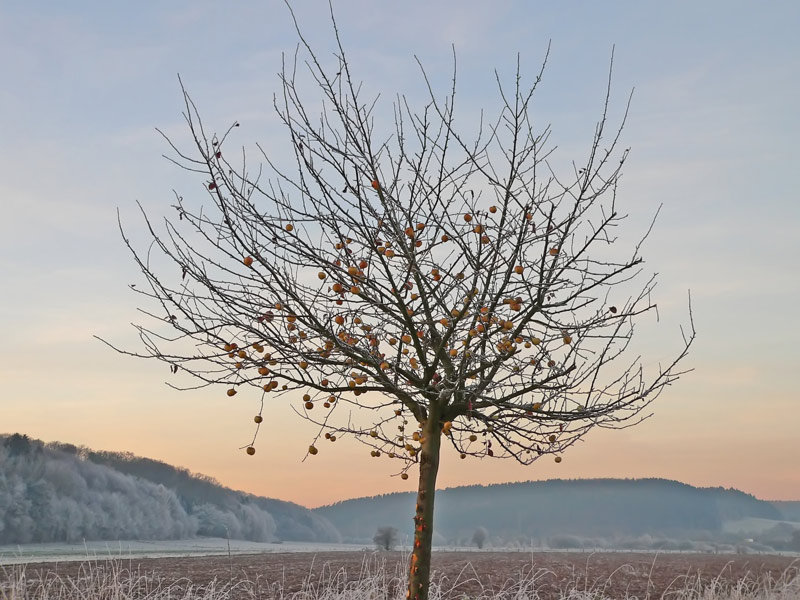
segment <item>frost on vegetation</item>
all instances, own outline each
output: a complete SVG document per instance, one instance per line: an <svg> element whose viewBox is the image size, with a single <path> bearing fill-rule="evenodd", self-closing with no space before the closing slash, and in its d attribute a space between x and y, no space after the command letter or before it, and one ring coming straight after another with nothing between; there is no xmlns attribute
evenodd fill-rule
<svg viewBox="0 0 800 600"><path fill-rule="evenodd" d="M188 502L172 489L137 476L129 475L60 450L44 446L40 441L18 436L0 437L0 544L25 544L35 542L77 542L83 540L146 540L185 539L197 536L226 537L261 542L273 541L276 536L276 522L271 514L248 500L233 501L227 496L215 502ZM14 446L8 440L23 439Z"/></svg>
<svg viewBox="0 0 800 600"><path fill-rule="evenodd" d="M309 574L297 590L289 590L291 582L281 581L271 582L259 577L245 578L216 579L205 585L195 585L186 578L172 581L152 573L126 569L123 561L85 562L73 578L52 572L34 571L24 566L0 568L0 600L331 600L405 600L405 560L400 560L391 570L385 560L373 555L363 560L359 572L348 572L343 568L335 571L326 563L316 576ZM622 565L605 581L590 582L588 576L577 571L560 581L551 570L532 568L522 574L515 580L507 580L498 587L483 583L474 568L469 563L452 582L434 571L430 591L430 600L800 600L800 565L795 563L778 576L750 576L732 582L721 574L709 582L690 576L676 577L666 590L656 591L652 581L647 581L648 592L638 595L621 587L616 575L630 573L630 566Z"/></svg>

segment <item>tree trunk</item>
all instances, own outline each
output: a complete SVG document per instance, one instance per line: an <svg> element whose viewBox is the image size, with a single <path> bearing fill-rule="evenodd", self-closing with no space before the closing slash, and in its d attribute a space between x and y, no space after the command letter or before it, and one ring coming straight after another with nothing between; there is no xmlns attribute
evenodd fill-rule
<svg viewBox="0 0 800 600"><path fill-rule="evenodd" d="M408 600L428 600L434 509L435 487L439 465L441 428L438 407L432 403L427 420L423 427L420 450L418 495L414 520L414 542L410 562L407 597Z"/></svg>

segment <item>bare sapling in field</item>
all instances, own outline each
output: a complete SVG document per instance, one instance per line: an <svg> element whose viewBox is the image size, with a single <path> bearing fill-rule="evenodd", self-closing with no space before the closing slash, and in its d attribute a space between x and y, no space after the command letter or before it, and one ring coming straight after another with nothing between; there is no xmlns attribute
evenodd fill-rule
<svg viewBox="0 0 800 600"><path fill-rule="evenodd" d="M636 321L656 308L650 297L656 281L642 269L641 242L619 249L616 232L624 217L617 205L618 182L628 151L619 145L625 117L609 131L610 76L604 106L585 159L560 173L551 162L550 128L534 125L531 105L545 65L526 83L520 63L510 84L497 77L498 104L494 113L478 113L464 131L456 117L456 68L444 94L420 66L428 99L416 106L402 94L388 107L379 97L367 97L347 58L334 20L337 49L332 67L315 53L298 26L299 50L284 62L273 106L286 131L286 146L272 150L258 147L260 166L253 171L233 144L238 122L219 135L208 129L185 89L185 117L193 142L187 150L170 141L176 163L197 175L198 190L179 196L162 228L143 214L153 244L144 252L122 234L148 285L134 288L143 298L147 322L137 326L143 349L124 353L165 362L173 373L186 373L195 381L183 389L214 386L229 397L261 398L253 439L242 449L254 455L266 400L286 402L319 428L308 446L308 456L332 450L328 445L347 436L365 443L374 458L393 459L394 474L405 480L414 469L419 481L406 595L413 600L428 599L435 491L442 445L450 446L462 458L509 458L527 465L545 456L560 463L565 450L595 427L622 428L644 419L648 405L685 371L678 370L696 335L691 325L673 359L646 369L641 358L628 353ZM308 80L318 89L319 97L305 96Z"/></svg>

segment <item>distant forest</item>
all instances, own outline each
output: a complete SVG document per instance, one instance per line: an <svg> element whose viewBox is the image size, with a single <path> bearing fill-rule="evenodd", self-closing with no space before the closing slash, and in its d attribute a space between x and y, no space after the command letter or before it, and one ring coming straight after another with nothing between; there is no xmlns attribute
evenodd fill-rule
<svg viewBox="0 0 800 600"><path fill-rule="evenodd" d="M38 542L70 542L86 540L138 539L142 540L183 539L199 536L227 537L262 542L279 540L333 542L341 540L338 532L325 518L295 504L234 491L224 487L211 478L128 453L99 452L65 443L44 443L19 434L0 436L0 544Z"/></svg>
<svg viewBox="0 0 800 600"><path fill-rule="evenodd" d="M399 493L348 500L313 510L295 504L230 490L209 477L128 453L102 452L63 443L44 443L20 434L0 435L0 544L136 539L141 540L182 539L205 536L261 541L351 542L371 545L378 529L396 528L400 544L410 535L415 498L414 493ZM800 551L800 502L766 502L735 489L700 488L664 479L597 479L593 480L554 480L452 488L437 491L434 539L435 545L472 546L479 537L487 547L632 548L714 551Z"/></svg>
<svg viewBox="0 0 800 600"><path fill-rule="evenodd" d="M467 545L478 527L485 528L497 544L514 542L523 546L580 547L582 543L607 545L616 540L629 541L646 536L657 536L671 540L708 540L725 539L721 528L724 522L756 517L777 524L783 519L791 520L775 505L734 489L700 488L664 479L596 479L592 480L553 480L451 488L437 491L434 536L438 544ZM403 532L409 529L408 522L413 511L416 496L412 493L397 493L343 501L314 510L335 524L345 541L359 542L368 541L378 527L394 527ZM791 544L792 525L777 540L788 548Z"/></svg>

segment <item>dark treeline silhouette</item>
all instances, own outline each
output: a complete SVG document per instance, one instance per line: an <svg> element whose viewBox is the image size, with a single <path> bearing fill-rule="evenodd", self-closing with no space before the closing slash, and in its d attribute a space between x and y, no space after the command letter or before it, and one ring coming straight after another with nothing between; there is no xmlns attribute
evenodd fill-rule
<svg viewBox="0 0 800 600"><path fill-rule="evenodd" d="M153 460L137 457L129 453L96 452L84 447L61 443L46 444L19 434L0 436L0 544L59 541L138 539L181 539L199 536L229 537L254 541L294 540L299 541L337 541L341 538L335 528L324 518L298 505L234 491L220 485L211 478Z"/></svg>
<svg viewBox="0 0 800 600"><path fill-rule="evenodd" d="M631 537L656 534L682 538L697 532L720 533L723 521L752 517L777 520L783 517L775 506L735 489L699 488L673 481L660 479L597 479L593 480L554 480L452 488L437 491L437 540L469 540L478 525L487 528L493 538L504 540L547 540L555 536L568 535L595 538ZM332 522L347 541L369 540L377 526L395 526L402 532L409 530L405 516L416 498L411 492L347 500L315 510Z"/></svg>

